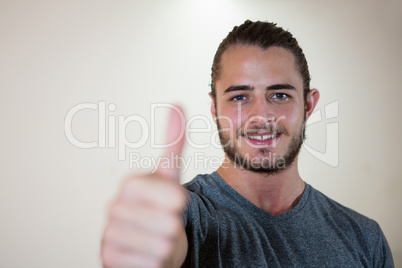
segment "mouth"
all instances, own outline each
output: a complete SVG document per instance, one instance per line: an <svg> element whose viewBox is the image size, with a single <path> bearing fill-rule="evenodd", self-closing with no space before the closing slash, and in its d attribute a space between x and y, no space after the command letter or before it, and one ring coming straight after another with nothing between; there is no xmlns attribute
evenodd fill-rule
<svg viewBox="0 0 402 268"><path fill-rule="evenodd" d="M246 138L254 140L263 141L271 139L273 139L279 136L280 134L265 135L259 134L254 134L252 135L244 135Z"/></svg>
<svg viewBox="0 0 402 268"><path fill-rule="evenodd" d="M269 132L271 133L264 132L266 133L259 132L261 133L253 133L243 134L243 136L246 140L248 144L256 147L257 148L270 147L275 148L281 136L281 133L275 133Z"/></svg>

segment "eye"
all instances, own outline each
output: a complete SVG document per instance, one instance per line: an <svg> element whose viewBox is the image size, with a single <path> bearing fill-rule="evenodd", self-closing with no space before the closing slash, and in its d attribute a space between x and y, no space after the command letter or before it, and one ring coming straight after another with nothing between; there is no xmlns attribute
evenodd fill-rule
<svg viewBox="0 0 402 268"><path fill-rule="evenodd" d="M289 98L289 96L287 94L283 93L275 93L272 98L280 100L284 100Z"/></svg>
<svg viewBox="0 0 402 268"><path fill-rule="evenodd" d="M245 100L248 98L246 96L242 95L236 95L238 96L234 96L234 97L230 99L236 102Z"/></svg>

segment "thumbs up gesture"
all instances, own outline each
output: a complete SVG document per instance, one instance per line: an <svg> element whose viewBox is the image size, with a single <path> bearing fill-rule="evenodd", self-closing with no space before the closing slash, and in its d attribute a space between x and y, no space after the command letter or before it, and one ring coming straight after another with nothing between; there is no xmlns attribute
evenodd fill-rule
<svg viewBox="0 0 402 268"><path fill-rule="evenodd" d="M117 197L111 205L109 212L109 221L104 233L101 249L101 258L105 268L124 267L124 268L137 267L179 267L183 262L187 253L187 238L181 222L181 212L186 203L186 198L180 183L180 171L173 159L181 154L185 140L183 135L185 126L181 114L172 109L170 113L169 124L167 132L167 144L173 144L165 152L164 158L169 159L168 169L159 167L155 173L139 176L131 176L124 181Z"/></svg>

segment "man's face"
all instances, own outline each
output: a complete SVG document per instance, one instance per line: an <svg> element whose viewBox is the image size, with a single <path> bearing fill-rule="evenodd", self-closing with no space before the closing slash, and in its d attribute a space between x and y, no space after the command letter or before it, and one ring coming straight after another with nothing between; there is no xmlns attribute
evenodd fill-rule
<svg viewBox="0 0 402 268"><path fill-rule="evenodd" d="M226 154L234 164L255 172L274 173L289 167L297 156L304 138L305 124L305 107L303 95L303 80L296 68L295 60L293 54L284 48L272 47L265 50L255 46L237 46L228 49L223 55L221 64L222 68L221 77L216 83L216 111L213 103L211 109L213 116L217 116L216 120L218 127L220 139Z"/></svg>

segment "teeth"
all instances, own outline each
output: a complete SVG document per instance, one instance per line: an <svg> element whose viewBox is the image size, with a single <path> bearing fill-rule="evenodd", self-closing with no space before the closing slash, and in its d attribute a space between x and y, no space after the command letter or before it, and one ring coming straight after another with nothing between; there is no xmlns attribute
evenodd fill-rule
<svg viewBox="0 0 402 268"><path fill-rule="evenodd" d="M258 136L250 135L245 135L246 137L250 139L261 140L265 140L274 138L278 136L278 134L274 135L256 135Z"/></svg>

